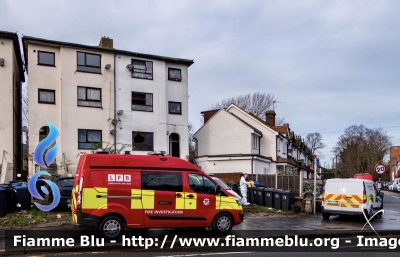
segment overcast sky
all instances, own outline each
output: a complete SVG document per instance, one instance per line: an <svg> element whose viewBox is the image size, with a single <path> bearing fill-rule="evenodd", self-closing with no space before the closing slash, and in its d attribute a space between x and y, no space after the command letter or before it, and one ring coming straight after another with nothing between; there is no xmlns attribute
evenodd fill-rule
<svg viewBox="0 0 400 257"><path fill-rule="evenodd" d="M395 144L400 146L400 83L400 1L297 1L236 1L186 1L143 1L121 0L116 1L90 0L82 1L20 0L0 0L0 29L35 37L91 45L98 45L100 38L106 36L114 39L114 48L152 54L191 59L195 62L189 69L189 120L198 130L200 123L201 113L223 98L260 91L273 94L279 101L276 108L277 116L284 118L294 132L305 137L308 132L321 132L327 146L323 152L325 156L321 163L332 164L332 148L347 126L363 124L370 128L382 127L392 136Z"/></svg>

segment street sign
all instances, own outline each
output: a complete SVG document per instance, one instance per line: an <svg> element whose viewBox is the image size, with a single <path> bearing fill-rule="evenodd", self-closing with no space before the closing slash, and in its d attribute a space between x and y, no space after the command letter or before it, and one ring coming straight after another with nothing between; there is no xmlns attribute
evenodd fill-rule
<svg viewBox="0 0 400 257"><path fill-rule="evenodd" d="M384 173L386 169L385 166L386 165L381 164L377 164L376 166L375 164L374 170L376 173L380 175Z"/></svg>
<svg viewBox="0 0 400 257"><path fill-rule="evenodd" d="M316 163L319 167L320 163L319 158L316 159Z"/></svg>

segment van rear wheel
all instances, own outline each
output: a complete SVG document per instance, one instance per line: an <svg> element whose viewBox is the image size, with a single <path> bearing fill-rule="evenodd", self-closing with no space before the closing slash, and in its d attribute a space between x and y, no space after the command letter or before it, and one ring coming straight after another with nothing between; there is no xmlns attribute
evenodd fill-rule
<svg viewBox="0 0 400 257"><path fill-rule="evenodd" d="M326 213L324 213L322 215L324 220L325 219L329 219L330 218L330 214Z"/></svg>
<svg viewBox="0 0 400 257"><path fill-rule="evenodd" d="M99 231L101 236L107 239L115 239L119 238L122 234L124 230L124 222L119 217L115 216L108 216L102 220L99 226Z"/></svg>
<svg viewBox="0 0 400 257"><path fill-rule="evenodd" d="M225 213L220 213L215 217L213 221L212 226L213 231L219 234L226 234L230 232L233 227L233 220L231 216L229 214Z"/></svg>

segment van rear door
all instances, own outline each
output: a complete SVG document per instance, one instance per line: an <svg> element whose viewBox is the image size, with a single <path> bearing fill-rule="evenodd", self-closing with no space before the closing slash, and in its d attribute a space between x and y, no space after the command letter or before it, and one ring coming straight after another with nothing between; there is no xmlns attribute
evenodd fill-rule
<svg viewBox="0 0 400 257"><path fill-rule="evenodd" d="M358 208L362 208L363 201L363 197L364 185L362 181L347 180L343 182L343 196L341 200L341 203L344 211L345 210L351 211L351 209Z"/></svg>
<svg viewBox="0 0 400 257"><path fill-rule="evenodd" d="M328 210L342 211L341 201L343 192L343 181L339 180L335 180L331 181L327 180L325 187L324 202L324 208Z"/></svg>

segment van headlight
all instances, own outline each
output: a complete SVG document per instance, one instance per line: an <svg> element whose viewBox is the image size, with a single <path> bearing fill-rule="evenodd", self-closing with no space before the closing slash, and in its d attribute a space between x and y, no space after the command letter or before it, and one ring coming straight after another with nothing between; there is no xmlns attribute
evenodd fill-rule
<svg viewBox="0 0 400 257"><path fill-rule="evenodd" d="M241 200L240 198L234 197L235 200L240 207L242 205Z"/></svg>

